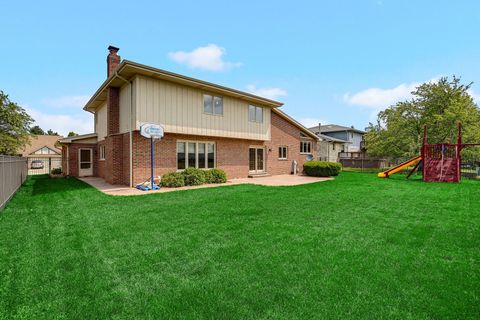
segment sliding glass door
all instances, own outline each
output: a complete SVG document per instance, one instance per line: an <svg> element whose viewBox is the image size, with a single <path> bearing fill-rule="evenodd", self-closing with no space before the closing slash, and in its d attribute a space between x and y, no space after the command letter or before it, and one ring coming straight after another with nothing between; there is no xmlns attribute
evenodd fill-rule
<svg viewBox="0 0 480 320"><path fill-rule="evenodd" d="M249 172L252 173L261 173L265 172L264 165L264 148L262 147L250 147L249 150Z"/></svg>

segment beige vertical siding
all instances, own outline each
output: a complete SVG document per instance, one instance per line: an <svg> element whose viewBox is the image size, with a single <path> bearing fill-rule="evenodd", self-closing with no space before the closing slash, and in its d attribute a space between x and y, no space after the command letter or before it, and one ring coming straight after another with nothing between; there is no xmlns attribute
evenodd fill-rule
<svg viewBox="0 0 480 320"><path fill-rule="evenodd" d="M97 133L98 139L98 141L104 140L107 135L107 110L106 103L97 109L95 119L95 133Z"/></svg>
<svg viewBox="0 0 480 320"><path fill-rule="evenodd" d="M119 108L120 107L119 123L119 127L120 133L124 133L129 132L130 126L129 127L130 113L130 106L131 100L130 95L131 91L129 83L120 88ZM135 103L133 103L132 108L133 108L132 115L136 114L135 113ZM134 129L134 122L132 118L132 129ZM135 79L133 85L133 90L135 90Z"/></svg>
<svg viewBox="0 0 480 320"><path fill-rule="evenodd" d="M161 80L143 77L137 77L135 81L135 96L136 130L145 122L163 123L166 132L184 134L208 136L216 136L260 140L270 140L271 130L271 109L265 106L263 123L249 122L248 117L248 102L239 99L223 96L223 115L212 115L203 113L203 93L209 93L198 89L180 85Z"/></svg>
<svg viewBox="0 0 480 320"><path fill-rule="evenodd" d="M342 143L323 141L319 141L317 144L317 151L318 159L324 161L337 162L339 161L338 154L338 153L342 151Z"/></svg>

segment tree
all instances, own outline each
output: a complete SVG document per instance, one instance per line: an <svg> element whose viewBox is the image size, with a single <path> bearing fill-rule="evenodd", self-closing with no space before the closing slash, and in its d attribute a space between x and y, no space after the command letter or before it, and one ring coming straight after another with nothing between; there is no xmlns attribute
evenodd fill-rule
<svg viewBox="0 0 480 320"><path fill-rule="evenodd" d="M45 135L45 132L37 125L34 126L30 128L30 133L33 135Z"/></svg>
<svg viewBox="0 0 480 320"><path fill-rule="evenodd" d="M78 136L78 134L72 131L68 133L68 137L77 136Z"/></svg>
<svg viewBox="0 0 480 320"><path fill-rule="evenodd" d="M420 154L423 137L423 126L427 125L429 143L456 142L457 136L457 124L462 122L463 130L463 142L480 143L480 110L468 92L472 84L460 84L460 78L455 77L450 81L447 77L443 77L437 82L430 82L422 84L412 92L413 98L408 101L399 102L378 114L377 122L368 126L365 138L368 151L371 156L402 157L408 157Z"/></svg>
<svg viewBox="0 0 480 320"><path fill-rule="evenodd" d="M17 104L11 101L8 96L4 92L0 90L0 154L5 154L14 155L18 153L19 148L29 143L30 126L33 120L26 112L26 111Z"/></svg>
<svg viewBox="0 0 480 320"><path fill-rule="evenodd" d="M53 135L58 136L58 133L53 131L54 130L50 129L47 131L47 135Z"/></svg>

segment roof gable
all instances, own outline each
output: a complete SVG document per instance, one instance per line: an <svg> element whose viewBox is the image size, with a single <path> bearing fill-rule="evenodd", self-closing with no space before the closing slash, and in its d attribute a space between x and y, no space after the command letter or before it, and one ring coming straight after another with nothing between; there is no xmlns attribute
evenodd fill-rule
<svg viewBox="0 0 480 320"><path fill-rule="evenodd" d="M61 149L57 148L55 145L60 138L62 138L61 136L45 135L32 135L29 140L29 144L25 145L20 152L22 156L26 156L31 154L45 147L49 148L59 154L61 153Z"/></svg>
<svg viewBox="0 0 480 320"><path fill-rule="evenodd" d="M274 108L282 106L283 103L254 95L250 93L204 81L152 67L127 60L123 60L117 68L116 72L105 81L86 104L83 110L93 111L106 101L106 89L111 86L118 87L125 85L125 79L129 80L134 79L137 75L150 77L168 81L224 95L236 98Z"/></svg>
<svg viewBox="0 0 480 320"><path fill-rule="evenodd" d="M54 149L51 148L47 146L44 146L30 153L30 155L37 155L54 154L60 154L60 150L56 148Z"/></svg>

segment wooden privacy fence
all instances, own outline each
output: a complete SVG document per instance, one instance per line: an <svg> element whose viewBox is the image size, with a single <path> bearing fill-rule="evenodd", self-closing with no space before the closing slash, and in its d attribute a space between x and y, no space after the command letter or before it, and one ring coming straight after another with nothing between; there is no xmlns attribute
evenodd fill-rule
<svg viewBox="0 0 480 320"><path fill-rule="evenodd" d="M12 156L0 155L0 209L2 209L10 198L11 198L26 179L28 171L26 158Z"/></svg>

